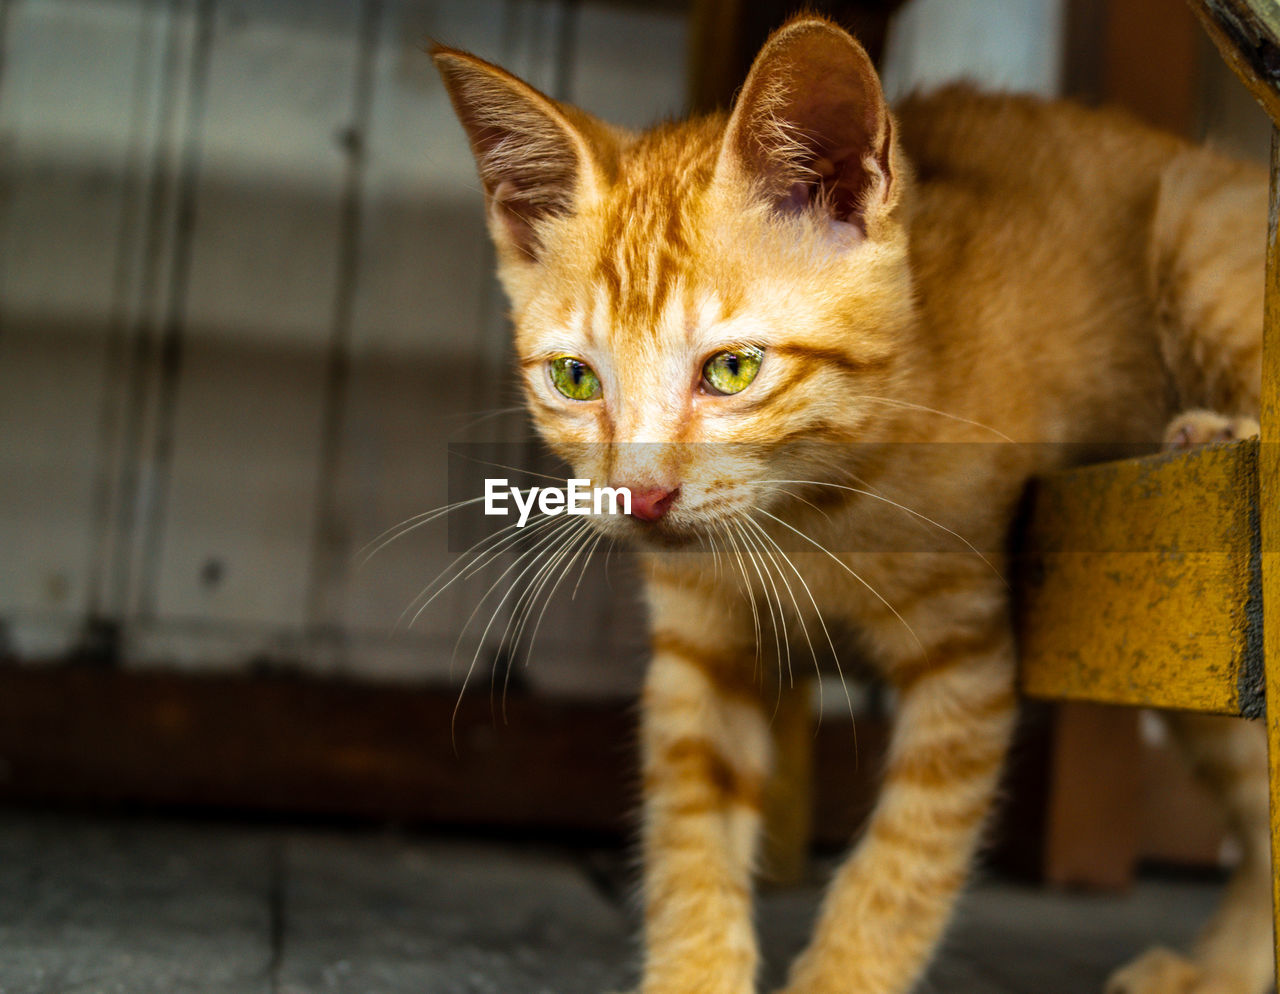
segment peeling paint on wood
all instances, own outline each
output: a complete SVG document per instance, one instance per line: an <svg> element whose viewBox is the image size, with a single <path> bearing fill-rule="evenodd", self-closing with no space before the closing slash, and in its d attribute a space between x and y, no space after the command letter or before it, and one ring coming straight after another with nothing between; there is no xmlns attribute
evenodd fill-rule
<svg viewBox="0 0 1280 994"><path fill-rule="evenodd" d="M1251 440L1189 452L1130 460L1053 474L1035 484L1024 546L1024 584L1019 615L1023 688L1029 695L1257 716L1262 712L1261 612L1257 604L1260 546L1258 539L1258 442Z"/></svg>

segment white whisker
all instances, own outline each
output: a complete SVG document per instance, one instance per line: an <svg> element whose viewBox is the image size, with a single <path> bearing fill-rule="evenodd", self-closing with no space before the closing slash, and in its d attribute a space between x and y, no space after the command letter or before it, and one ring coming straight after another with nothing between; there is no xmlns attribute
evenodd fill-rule
<svg viewBox="0 0 1280 994"><path fill-rule="evenodd" d="M818 620L832 655L833 661L845 695L850 718L854 718L852 699L840 661L839 655L816 600L802 574L785 551L759 522L748 516L746 520L755 528L760 537L775 549L795 575L802 586ZM815 654L815 669L818 673L819 703L820 717L823 703L823 692L820 669L817 665ZM779 571L782 576L794 603L796 598L779 565ZM797 614L803 618L803 614L796 603ZM813 647L810 641L811 652Z"/></svg>
<svg viewBox="0 0 1280 994"><path fill-rule="evenodd" d="M525 656L526 665L532 654L534 644L549 604L560 584L572 569L579 555L585 554L578 582L580 582L592 555L603 535L596 532L595 540L591 538L591 529L584 527L581 539L575 543L573 556L565 563L558 576L544 600L543 605L532 631ZM571 600L576 596L576 583Z"/></svg>
<svg viewBox="0 0 1280 994"><path fill-rule="evenodd" d="M769 589L766 583L766 575L749 541L749 535L739 521L732 521L734 526L743 541L743 545L760 581L762 594L769 612L770 623L773 629L777 651L776 658L780 666L781 660L780 618L775 613L774 603L769 596ZM789 684L792 679L790 663L790 654L788 649L788 676ZM758 646L757 653L757 660L759 659L760 651ZM781 673L779 673L779 685L781 682ZM780 600L777 607L781 608Z"/></svg>
<svg viewBox="0 0 1280 994"><path fill-rule="evenodd" d="M820 514L830 523L831 519L827 513L812 502L790 490L783 488L778 488L780 492L784 493L812 508ZM770 480L768 481L757 481L757 482L780 483L800 482L802 481L775 480Z"/></svg>
<svg viewBox="0 0 1280 994"><path fill-rule="evenodd" d="M463 680L451 721L456 724L456 717L470 679L492 626L503 606L523 577L554 547L544 548L562 536L568 529L581 524L572 518L560 521L551 517L545 520L556 522L556 526L548 530L548 534L540 538L533 548L524 552L494 581L468 617L461 629L454 648L454 656L464 636L482 605L486 602L502 579L528 557L533 556L528 564L512 579L506 591L494 606L490 619L481 633L474 653Z"/></svg>
<svg viewBox="0 0 1280 994"><path fill-rule="evenodd" d="M837 556L808 535L762 508L756 508L760 513L788 529L815 547L852 576L887 608L909 633L926 659L928 655L922 643L912 628L897 610L875 588Z"/></svg>
<svg viewBox="0 0 1280 994"><path fill-rule="evenodd" d="M526 411L526 407L522 404L509 407L495 409L483 412L460 412L459 414L450 416L451 420L472 415L478 415L475 419L461 426L452 429L456 432L463 432L471 430L484 422L492 419L509 415L517 412L522 413Z"/></svg>
<svg viewBox="0 0 1280 994"><path fill-rule="evenodd" d="M462 626L454 648L455 655L463 637L483 605L503 580L516 569L520 570L507 586L507 590L498 601L481 638L481 645L500 609L522 578L546 555L555 551L554 543L570 525L577 524L572 519L560 520L553 518L546 518L555 526L542 529L546 532L531 547L518 553L515 558L488 587Z"/></svg>
<svg viewBox="0 0 1280 994"><path fill-rule="evenodd" d="M738 562L739 569L751 608L754 627L755 643L755 660L757 668L759 668L761 652L761 626L754 591L744 564L741 553L731 531L726 527L722 527L722 531L732 546Z"/></svg>
<svg viewBox="0 0 1280 994"><path fill-rule="evenodd" d="M551 587L547 597L544 601L539 617L544 613L554 591L573 564L581 550L591 540L591 532L589 528L583 527L578 530L578 534L571 536L543 567L529 584L528 591L518 601L523 600L527 606L513 635L512 644L517 645L521 643L524 631L532 614L532 606L537 597L550 581L552 576L559 570L555 585Z"/></svg>
<svg viewBox="0 0 1280 994"><path fill-rule="evenodd" d="M456 581L468 579L484 568L501 554L505 547L515 543L522 536L531 534L552 523L556 519L548 517L540 519L523 529L515 522L476 543L449 565L414 598L401 614L396 625L397 630L407 613L414 611L407 627L411 628L429 605ZM432 588L455 570L457 572L432 593ZM470 561L462 562L462 557L471 556ZM421 599L421 605L414 609Z"/></svg>
<svg viewBox="0 0 1280 994"><path fill-rule="evenodd" d="M588 551L570 597L570 601L576 601L576 597L578 590L586 571L588 562L594 553L596 547L605 536L604 533L597 533L596 538L591 547ZM612 539L611 541L610 550L612 547Z"/></svg>
<svg viewBox="0 0 1280 994"><path fill-rule="evenodd" d="M891 505L914 517L939 529L961 542L990 568L1006 587L1011 589L1010 584L989 559L971 542L957 532L932 518L872 490L821 481L807 480L763 480L759 483L785 483L828 487L870 497Z"/></svg>
<svg viewBox="0 0 1280 994"><path fill-rule="evenodd" d="M751 541L756 549L760 551L760 560L765 566L767 571L768 563L765 556L768 550L763 547L755 536L742 525L754 524L748 516L740 524L745 541ZM790 626L787 624L785 641L787 645L786 657L787 683L789 687L794 687L794 677L790 647ZM778 604L779 616L785 620L785 608L777 585L770 572L769 581ZM804 626L803 618L793 596L792 598L793 608L795 608L797 620ZM785 575L782 579L785 587L786 581ZM813 660L817 662L816 653ZM781 652L779 658L781 663Z"/></svg>
<svg viewBox="0 0 1280 994"><path fill-rule="evenodd" d="M778 686L782 685L782 664L783 646L786 650L787 682L791 683L791 628L786 621L786 612L777 583L773 581L773 574L764 569L769 579L769 584L773 589L773 599L777 601L778 609L777 619L773 621L773 648L778 667ZM743 528L742 535L745 539L751 534ZM784 576L782 582L787 582ZM763 558L760 563L764 564Z"/></svg>
<svg viewBox="0 0 1280 994"><path fill-rule="evenodd" d="M456 455L478 465L483 465L529 476L533 476L554 481L561 486L566 482L564 476L557 476L490 461L454 451Z"/></svg>
<svg viewBox="0 0 1280 994"><path fill-rule="evenodd" d="M936 415L956 421L974 426L990 432L1007 442L1014 443L1015 440L992 426L967 418L912 402L899 399L859 394L855 399L872 401L885 403Z"/></svg>
<svg viewBox="0 0 1280 994"><path fill-rule="evenodd" d="M539 570L529 588L531 592L522 613L518 607L512 612L521 614L520 621L510 641L512 653L508 657L508 665L503 685L502 706L503 721L506 722L506 705L507 689L510 676L512 655L523 639L523 634L531 614L534 601L555 574L555 579L544 599L524 656L525 666L531 656L539 627L554 594L591 538L591 530L585 526L579 529L579 535L573 536L555 556ZM508 635L504 629L503 644ZM565 561L571 550L573 555Z"/></svg>
<svg viewBox="0 0 1280 994"><path fill-rule="evenodd" d="M363 568L380 550L411 532L455 510L485 500L482 496L462 501L455 502L424 512L412 516L384 531L360 549L355 555L358 560L357 569Z"/></svg>

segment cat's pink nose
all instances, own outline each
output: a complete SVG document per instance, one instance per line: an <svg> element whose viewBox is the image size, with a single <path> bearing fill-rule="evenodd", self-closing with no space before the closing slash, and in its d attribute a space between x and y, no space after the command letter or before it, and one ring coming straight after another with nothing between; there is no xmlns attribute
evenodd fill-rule
<svg viewBox="0 0 1280 994"><path fill-rule="evenodd" d="M641 520L652 522L661 519L675 503L681 491L678 486L673 489L668 489L664 487L631 489L631 515Z"/></svg>

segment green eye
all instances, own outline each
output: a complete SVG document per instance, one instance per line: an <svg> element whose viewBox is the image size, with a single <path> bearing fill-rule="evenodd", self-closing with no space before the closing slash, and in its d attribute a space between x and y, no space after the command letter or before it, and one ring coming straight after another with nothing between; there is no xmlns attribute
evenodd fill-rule
<svg viewBox="0 0 1280 994"><path fill-rule="evenodd" d="M551 360L549 364L550 376L555 387L565 397L579 401L586 401L596 399L601 394L601 385L598 376L590 366L578 359L570 356L562 356Z"/></svg>
<svg viewBox="0 0 1280 994"><path fill-rule="evenodd" d="M703 382L714 393L725 395L737 394L746 388L755 378L759 370L763 356L762 350L751 346L744 346L720 352L711 357L703 367Z"/></svg>

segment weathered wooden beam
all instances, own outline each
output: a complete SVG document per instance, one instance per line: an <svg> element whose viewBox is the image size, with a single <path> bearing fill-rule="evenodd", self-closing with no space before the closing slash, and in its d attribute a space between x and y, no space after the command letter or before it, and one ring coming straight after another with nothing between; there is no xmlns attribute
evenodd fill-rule
<svg viewBox="0 0 1280 994"><path fill-rule="evenodd" d="M466 696L459 709L456 689L370 684L284 676L193 675L164 671L138 672L113 668L5 665L0 661L0 802L140 804L150 806L399 820L421 823L563 829L609 834L625 832L636 780L627 747L634 721L630 704L552 702L515 694L507 701L507 721L486 692Z"/></svg>
<svg viewBox="0 0 1280 994"><path fill-rule="evenodd" d="M1263 616L1267 695L1272 702L1280 701L1280 228L1276 219L1280 213L1280 123L1272 135L1271 176L1264 314L1262 392L1261 397L1261 439L1259 466L1261 505L1261 540ZM1280 937L1280 756L1280 706L1271 706L1267 713L1269 747L1273 888L1273 912L1276 917L1276 935ZM1278 939L1277 964L1280 969L1280 943Z"/></svg>
<svg viewBox="0 0 1280 994"><path fill-rule="evenodd" d="M1264 708L1259 526L1258 441L1251 440L1192 451L1096 465L1046 476L1031 489L1028 525L1022 540L1023 574L1019 612L1023 690L1031 696L1259 716Z"/></svg>
<svg viewBox="0 0 1280 994"><path fill-rule="evenodd" d="M558 701L522 692L508 696L505 721L500 704L484 690L465 695L455 716L458 689L360 683L278 675L203 675L77 666L11 664L0 657L0 807L7 803L133 805L379 820L528 832L575 832L622 838L634 832L639 779L636 763L634 703L627 701ZM873 804L887 740L887 723L863 716L857 724L829 719L815 732L799 723L789 731L793 746L812 756L814 797L797 795L813 809L812 836L823 845L848 844ZM789 816L808 827L810 810ZM794 831L785 851L798 860ZM785 721L795 721L800 712L789 704ZM1043 782L1041 771L1031 770L1029 783Z"/></svg>
<svg viewBox="0 0 1280 994"><path fill-rule="evenodd" d="M1223 58L1268 113L1273 122L1280 123L1280 8L1273 0L1189 0L1193 9Z"/></svg>

